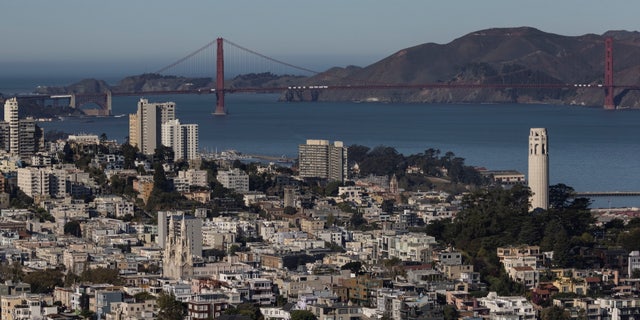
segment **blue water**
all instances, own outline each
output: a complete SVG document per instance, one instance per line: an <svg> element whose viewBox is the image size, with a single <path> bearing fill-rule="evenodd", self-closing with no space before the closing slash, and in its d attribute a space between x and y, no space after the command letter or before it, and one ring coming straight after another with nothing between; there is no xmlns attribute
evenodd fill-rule
<svg viewBox="0 0 640 320"><path fill-rule="evenodd" d="M566 183L579 191L640 191L640 110L628 110L608 111L597 108L572 107L547 105L518 105L470 104L458 105L375 103L296 103L277 102L278 95L246 94L228 94L226 98L228 115L221 117L212 116L216 97L212 95L182 95L145 97L154 102L176 101L176 115L183 123L199 123L201 149L209 151L231 149L246 153L296 157L298 145L309 139L342 140L346 145L359 144L374 147L380 145L391 146L405 155L421 152L429 148L438 148L443 152L450 151L466 159L466 164L492 169L514 169L526 174L528 137L530 127L545 127L549 131L550 183ZM70 133L106 133L109 138L123 142L128 134L128 116L121 117L72 119L40 124L46 130L60 130ZM113 97L113 115L123 115L135 112L138 97ZM593 207L640 206L640 198L598 198Z"/></svg>

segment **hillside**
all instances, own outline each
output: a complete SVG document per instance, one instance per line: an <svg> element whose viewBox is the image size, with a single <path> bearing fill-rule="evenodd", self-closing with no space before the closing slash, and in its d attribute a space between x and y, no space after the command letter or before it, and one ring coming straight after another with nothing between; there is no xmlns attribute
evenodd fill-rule
<svg viewBox="0 0 640 320"><path fill-rule="evenodd" d="M335 67L309 78L287 75L281 76L265 73L241 75L225 81L226 88L266 88L296 86L386 84L419 84L440 83L463 84L527 83L554 84L601 84L604 77L604 39L611 36L614 40L614 83L632 85L640 83L640 32L610 31L602 35L589 34L580 36L566 36L548 33L529 27L497 28L473 32L445 44L427 43L403 49L375 63L365 67L350 66L345 68ZM281 99L293 101L367 101L425 103L538 103L595 106L602 106L604 98L604 89L571 88L567 89L440 89L350 90L319 90L282 93ZM118 84L111 86L100 80L88 79L66 87L39 88L37 92L50 94L103 92L108 89L120 93L214 88L215 84L212 78L195 78L150 74L143 74L122 79ZM616 104L622 107L640 108L640 92L617 90Z"/></svg>
<svg viewBox="0 0 640 320"><path fill-rule="evenodd" d="M608 36L614 37L614 81L618 84L640 84L640 64L637 58L640 54L640 32L611 31L601 35L565 36L548 33L528 27L483 30L470 33L447 44L426 43L401 50L386 58L364 68L334 68L308 79L305 85L373 84L470 83L602 83L604 70L604 39ZM590 106L602 106L604 90L584 89L546 90L534 89L437 89L433 90L390 90L382 91L352 90L319 92L316 99L330 101L393 101L435 103L543 103L574 104ZM622 106L640 108L640 92L618 92L617 103ZM294 99L311 100L311 94L304 94Z"/></svg>

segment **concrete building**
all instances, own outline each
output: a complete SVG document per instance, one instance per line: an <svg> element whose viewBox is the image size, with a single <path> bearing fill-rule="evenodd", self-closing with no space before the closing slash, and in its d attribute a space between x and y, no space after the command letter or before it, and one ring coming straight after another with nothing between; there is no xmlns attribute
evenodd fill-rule
<svg viewBox="0 0 640 320"><path fill-rule="evenodd" d="M173 148L175 160L181 159L186 160L192 160L197 158L198 154L198 124L181 124L177 118L166 122L162 124L161 141L164 146Z"/></svg>
<svg viewBox="0 0 640 320"><path fill-rule="evenodd" d="M17 98L14 97L5 101L4 110L4 120L9 126L9 149L8 151L12 154L19 154L19 126L18 109L18 105Z"/></svg>
<svg viewBox="0 0 640 320"><path fill-rule="evenodd" d="M628 267L628 276L631 277L635 269L640 271L640 251L633 251L629 254Z"/></svg>
<svg viewBox="0 0 640 320"><path fill-rule="evenodd" d="M35 196L45 196L50 194L50 188L49 173L42 169L33 167L29 167L25 168L19 168L17 171L17 184L20 189L27 195L32 198Z"/></svg>
<svg viewBox="0 0 640 320"><path fill-rule="evenodd" d="M18 117L18 103L16 98L5 100L4 111L4 122L0 126L1 140L0 147L13 155L17 155L23 158L28 159L36 153L44 143L42 131L36 124L34 118L28 118L20 120Z"/></svg>
<svg viewBox="0 0 640 320"><path fill-rule="evenodd" d="M161 145L161 132L162 124L175 119L175 102L151 103L146 99L139 99L137 113L129 115L129 144L139 149L143 154L152 155L157 147Z"/></svg>
<svg viewBox="0 0 640 320"><path fill-rule="evenodd" d="M530 200L530 209L540 208L545 210L548 209L549 168L548 149L548 142L547 133L545 128L531 128L529 138L528 171L528 185L532 193Z"/></svg>
<svg viewBox="0 0 640 320"><path fill-rule="evenodd" d="M480 305L481 306L489 309L491 320L498 316L504 317L508 315L514 316L517 319L535 319L536 312L532 304L527 301L525 297L517 296L499 296L494 292L490 292L486 297L477 299Z"/></svg>
<svg viewBox="0 0 640 320"><path fill-rule="evenodd" d="M234 190L237 192L245 192L249 191L249 176L244 172L236 168L231 170L225 171L219 171L216 178L225 188Z"/></svg>
<svg viewBox="0 0 640 320"><path fill-rule="evenodd" d="M339 181L344 182L347 178L348 160L347 153L347 149L341 141L336 141L331 145L328 140L307 140L305 144L299 145L299 175L303 178L316 178L327 179L331 181Z"/></svg>

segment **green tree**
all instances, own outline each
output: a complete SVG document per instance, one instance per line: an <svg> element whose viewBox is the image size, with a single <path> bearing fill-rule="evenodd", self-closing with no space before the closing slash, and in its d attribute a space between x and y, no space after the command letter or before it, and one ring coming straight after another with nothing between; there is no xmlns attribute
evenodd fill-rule
<svg viewBox="0 0 640 320"><path fill-rule="evenodd" d="M330 181L326 186L324 190L324 195L329 197L334 197L338 195L338 193L339 187L343 185L340 181Z"/></svg>
<svg viewBox="0 0 640 320"><path fill-rule="evenodd" d="M81 238L82 236L82 232L80 223L76 220L73 220L66 223L63 228L65 236L66 235L72 235L76 237Z"/></svg>
<svg viewBox="0 0 640 320"><path fill-rule="evenodd" d="M254 304L250 303L242 303L234 308L230 308L225 311L225 314L234 315L241 315L249 317L252 320L260 320L264 318L258 306Z"/></svg>
<svg viewBox="0 0 640 320"><path fill-rule="evenodd" d="M311 311L305 310L294 310L292 311L291 312L291 320L317 320L317 317Z"/></svg>
<svg viewBox="0 0 640 320"><path fill-rule="evenodd" d="M5 261L0 263L0 282L3 282L9 280L16 282L20 281L24 278L24 273L21 265L19 261L15 261L12 263Z"/></svg>
<svg viewBox="0 0 640 320"><path fill-rule="evenodd" d="M395 200L391 199L384 199L381 205L381 210L386 213L389 214L393 214Z"/></svg>
<svg viewBox="0 0 640 320"><path fill-rule="evenodd" d="M148 292L144 291L142 292L136 293L134 296L135 301L138 302L143 302L149 300L155 300L156 298L156 297Z"/></svg>
<svg viewBox="0 0 640 320"><path fill-rule="evenodd" d="M365 146L354 144L356 145L350 145L348 148L348 159L350 163L360 163L366 158L367 154L370 150L370 148Z"/></svg>
<svg viewBox="0 0 640 320"><path fill-rule="evenodd" d="M571 319L569 312L557 306L554 306L543 309L541 312L541 319L544 320L560 320Z"/></svg>
<svg viewBox="0 0 640 320"><path fill-rule="evenodd" d="M362 267L362 262L358 261L355 261L344 264L341 268L341 270L350 270L352 273L357 274L361 271Z"/></svg>
<svg viewBox="0 0 640 320"><path fill-rule="evenodd" d="M444 317L445 320L456 320L459 318L459 314L455 306L447 304L448 305L445 305L443 309Z"/></svg>
<svg viewBox="0 0 640 320"><path fill-rule="evenodd" d="M168 294L164 292L161 292L158 297L157 301L158 311L158 320L181 320L186 314L185 310L181 302L177 300L173 293Z"/></svg>
<svg viewBox="0 0 640 320"><path fill-rule="evenodd" d="M51 293L56 286L64 286L63 278L63 274L61 270L55 269L45 269L37 272L33 272L27 273L24 277L23 281L31 285L31 293Z"/></svg>
<svg viewBox="0 0 640 320"><path fill-rule="evenodd" d="M119 271L116 269L112 269L101 267L89 269L83 271L80 275L80 280L83 281L93 283L106 283L110 284L117 285L123 284L123 281L119 274Z"/></svg>
<svg viewBox="0 0 640 320"><path fill-rule="evenodd" d="M121 145L121 151L124 158L124 162L123 165L124 169L134 169L135 167L135 162L138 152L138 151L137 147L133 147L130 143L125 143Z"/></svg>
<svg viewBox="0 0 640 320"><path fill-rule="evenodd" d="M166 192L170 191L169 188L169 183L166 177L166 173L165 172L162 164L158 162L157 162L155 163L154 164L154 172L153 179L154 183L153 187L153 191L158 192Z"/></svg>

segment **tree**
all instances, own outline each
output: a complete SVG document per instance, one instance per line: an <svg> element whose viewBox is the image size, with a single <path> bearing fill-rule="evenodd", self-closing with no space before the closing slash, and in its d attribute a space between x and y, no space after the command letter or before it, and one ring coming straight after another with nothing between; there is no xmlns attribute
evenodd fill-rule
<svg viewBox="0 0 640 320"><path fill-rule="evenodd" d="M459 318L459 314L456 308L452 305L446 304L443 309L444 317L445 320L455 320Z"/></svg>
<svg viewBox="0 0 640 320"><path fill-rule="evenodd" d="M391 199L384 199L381 205L381 210L386 213L389 214L393 214L395 200Z"/></svg>
<svg viewBox="0 0 640 320"><path fill-rule="evenodd" d="M330 196L334 197L338 195L339 187L344 185L339 181L330 181L326 186L324 191L324 195L328 197Z"/></svg>
<svg viewBox="0 0 640 320"><path fill-rule="evenodd" d="M541 312L541 319L544 320L558 320L571 319L571 318L568 312L562 308L557 306L554 306L543 309Z"/></svg>
<svg viewBox="0 0 640 320"><path fill-rule="evenodd" d="M121 151L123 155L124 159L124 161L123 165L124 169L134 169L135 167L135 162L138 151L137 147L134 147L128 143L125 143L121 145Z"/></svg>
<svg viewBox="0 0 640 320"><path fill-rule="evenodd" d="M75 220L73 220L66 223L63 228L65 236L66 235L72 235L76 237L81 238L82 236L81 226L79 222Z"/></svg>
<svg viewBox="0 0 640 320"><path fill-rule="evenodd" d="M250 303L241 303L235 308L230 308L225 311L225 314L234 315L241 315L250 317L251 320L259 320L264 318L258 306L254 304Z"/></svg>
<svg viewBox="0 0 640 320"><path fill-rule="evenodd" d="M364 160L366 156L370 149L370 148L365 146L359 145L355 144L357 145L350 145L348 148L348 159L350 163L359 163Z"/></svg>
<svg viewBox="0 0 640 320"><path fill-rule="evenodd" d="M173 293L168 294L164 292L161 292L158 297L157 302L158 308L159 310L157 320L181 320L186 314L181 302L177 300Z"/></svg>
<svg viewBox="0 0 640 320"><path fill-rule="evenodd" d="M55 269L46 269L35 272L31 272L25 275L23 281L31 285L31 293L51 293L56 286L64 286L63 278L63 274L61 270Z"/></svg>
<svg viewBox="0 0 640 320"><path fill-rule="evenodd" d="M119 271L116 269L112 269L101 267L89 269L83 271L80 276L80 281L84 281L94 283L106 283L115 285L119 285L123 283L122 278L120 278Z"/></svg>
<svg viewBox="0 0 640 320"><path fill-rule="evenodd" d="M290 320L317 320L317 317L311 311L305 310L294 310L290 313L291 316Z"/></svg>
<svg viewBox="0 0 640 320"><path fill-rule="evenodd" d="M153 180L154 184L153 187L153 191L160 192L168 192L169 190L169 183L166 177L166 175L163 167L161 163L157 162L155 163L154 164L154 171Z"/></svg>
<svg viewBox="0 0 640 320"><path fill-rule="evenodd" d="M134 296L135 301L138 302L143 302L149 300L154 300L157 298L148 292L144 291L142 292L136 293Z"/></svg>
<svg viewBox="0 0 640 320"><path fill-rule="evenodd" d="M362 262L358 261L355 261L344 264L341 268L341 270L350 270L352 273L357 274L361 271L362 266Z"/></svg>
<svg viewBox="0 0 640 320"><path fill-rule="evenodd" d="M24 276L24 272L22 271L22 267L19 261L15 261L12 263L7 262L9 261L5 261L0 264L0 282L3 282L9 280L16 282L20 281Z"/></svg>

